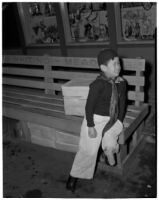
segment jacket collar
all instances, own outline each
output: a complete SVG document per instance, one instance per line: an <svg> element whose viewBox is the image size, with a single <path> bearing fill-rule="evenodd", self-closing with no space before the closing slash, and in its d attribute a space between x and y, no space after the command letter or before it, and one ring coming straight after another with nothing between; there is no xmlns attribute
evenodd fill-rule
<svg viewBox="0 0 159 200"><path fill-rule="evenodd" d="M104 80L108 82L113 81L115 81L115 83L121 83L119 82L123 81L123 78L119 76L114 79L110 78L107 77L104 73L105 72L101 72L99 76L96 78L99 79Z"/></svg>

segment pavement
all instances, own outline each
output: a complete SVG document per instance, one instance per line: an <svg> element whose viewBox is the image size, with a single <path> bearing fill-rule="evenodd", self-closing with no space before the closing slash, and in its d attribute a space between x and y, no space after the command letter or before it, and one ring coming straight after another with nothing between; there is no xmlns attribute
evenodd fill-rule
<svg viewBox="0 0 159 200"><path fill-rule="evenodd" d="M77 184L77 189L74 194L71 192L66 190L65 186L72 164L75 154L37 145L22 141L17 138L3 137L3 197L6 198L156 198L157 194L157 190L156 153L156 143L150 136L149 139L145 135L145 138L141 144L134 160L132 160L132 165L128 172L123 176L104 171L98 170L96 172L93 180L79 180Z"/></svg>

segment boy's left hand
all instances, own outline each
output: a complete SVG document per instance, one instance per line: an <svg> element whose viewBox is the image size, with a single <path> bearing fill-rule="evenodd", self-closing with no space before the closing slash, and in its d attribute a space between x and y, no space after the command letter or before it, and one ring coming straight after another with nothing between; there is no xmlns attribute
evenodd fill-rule
<svg viewBox="0 0 159 200"><path fill-rule="evenodd" d="M93 127L89 127L88 130L88 134L90 138L96 138L97 136L97 132L95 128Z"/></svg>

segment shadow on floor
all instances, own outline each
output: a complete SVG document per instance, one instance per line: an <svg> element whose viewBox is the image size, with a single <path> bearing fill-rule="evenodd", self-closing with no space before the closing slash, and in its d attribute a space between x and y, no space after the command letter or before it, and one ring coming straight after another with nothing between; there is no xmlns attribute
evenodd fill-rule
<svg viewBox="0 0 159 200"><path fill-rule="evenodd" d="M41 198L147 198L145 197L156 198L156 184L157 180L156 173L156 148L155 144L147 142L146 140L143 141L137 154L135 160L133 160L131 169L126 173L127 175L123 177L121 176L97 170L97 171L93 180L80 180L77 185L77 189L74 195L65 189L65 184L73 161L74 155L73 153L64 152L53 149L40 146L16 140L5 139L3 143L3 197L18 198L34 198L32 197Z"/></svg>

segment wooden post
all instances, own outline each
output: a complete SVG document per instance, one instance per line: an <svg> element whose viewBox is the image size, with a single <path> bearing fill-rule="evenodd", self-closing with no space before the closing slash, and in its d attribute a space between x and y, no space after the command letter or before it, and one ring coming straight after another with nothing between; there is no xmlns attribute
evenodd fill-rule
<svg viewBox="0 0 159 200"><path fill-rule="evenodd" d="M119 165L122 165L123 160L125 159L128 153L127 150L127 142L126 144L120 145L120 150L118 154L117 155L117 161Z"/></svg>
<svg viewBox="0 0 159 200"><path fill-rule="evenodd" d="M133 135L132 144L134 148L137 144L137 133L139 132L135 131Z"/></svg>
<svg viewBox="0 0 159 200"><path fill-rule="evenodd" d="M111 20L111 23L108 18L108 22L109 30L110 39L111 43L110 41L110 48L116 51L117 51L117 40L116 23L115 16L114 3L109 3L108 2L107 7L108 14Z"/></svg>
<svg viewBox="0 0 159 200"><path fill-rule="evenodd" d="M140 130L139 132L140 128L139 126L138 128L134 133L132 137L132 144L134 148L137 144L138 140L138 134L140 134ZM136 86L135 89L136 93L137 92L143 91L143 87L140 86ZM136 71L136 76L142 76L143 74L144 73L140 71ZM135 101L135 105L138 106L139 106L143 103L139 101Z"/></svg>
<svg viewBox="0 0 159 200"><path fill-rule="evenodd" d="M51 83L53 83L53 79L54 78L50 77L50 73L52 72L52 67L49 65L44 65L44 69L45 75L44 79L45 83L45 93L48 94L55 94L55 91L52 89L48 88L48 85Z"/></svg>
<svg viewBox="0 0 159 200"><path fill-rule="evenodd" d="M143 91L143 87L141 86L135 86L135 91L138 92ZM141 71L136 71L136 76L139 77L143 76L143 72ZM135 101L135 105L138 106L139 106L144 102L139 101Z"/></svg>

